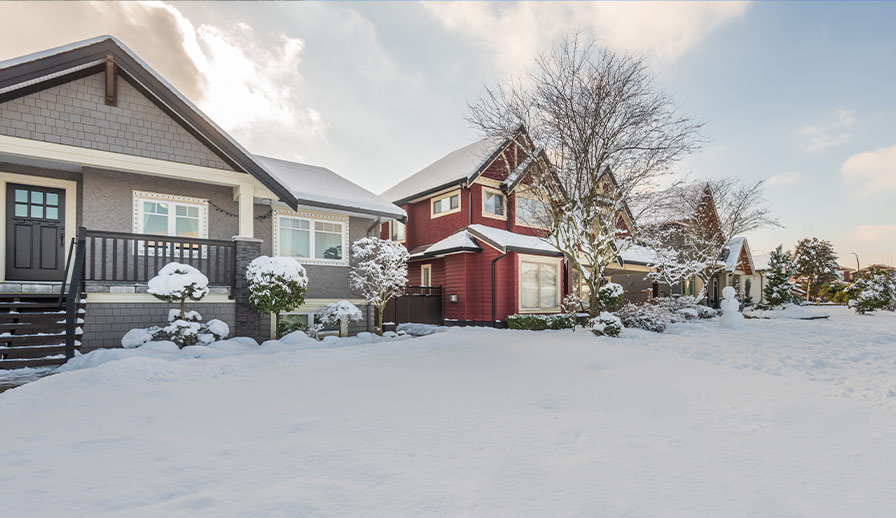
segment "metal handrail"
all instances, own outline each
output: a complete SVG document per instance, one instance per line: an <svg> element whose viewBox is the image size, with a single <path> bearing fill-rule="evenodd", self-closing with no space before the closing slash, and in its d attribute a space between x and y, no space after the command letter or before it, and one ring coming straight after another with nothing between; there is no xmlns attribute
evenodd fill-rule
<svg viewBox="0 0 896 518"><path fill-rule="evenodd" d="M72 273L66 304L66 320L65 333L66 337L65 348L66 360L73 358L75 354L75 344L78 316L78 308L80 299L81 285L83 279L86 244L86 229L79 227L77 235L77 240L74 244L75 248L75 252L72 267Z"/></svg>
<svg viewBox="0 0 896 518"><path fill-rule="evenodd" d="M67 256L65 269L60 288L60 291L57 303L57 307L61 308L62 306L64 296L66 287L66 281L68 278L69 271L72 259L72 253L74 248L76 244L76 238L72 238Z"/></svg>

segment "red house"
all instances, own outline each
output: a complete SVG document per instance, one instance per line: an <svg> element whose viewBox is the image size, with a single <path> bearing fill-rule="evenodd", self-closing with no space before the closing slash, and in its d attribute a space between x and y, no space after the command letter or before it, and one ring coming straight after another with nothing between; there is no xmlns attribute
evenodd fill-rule
<svg viewBox="0 0 896 518"><path fill-rule="evenodd" d="M519 145L532 146L521 128L510 138L487 138L455 150L384 192L381 196L404 209L408 216L406 226L394 220L382 225L382 237L405 243L410 253L408 284L418 286L441 286L443 295L443 317L448 324L491 325L504 322L507 316L517 313L559 313L563 297L573 288L578 276L571 275L560 253L537 236L540 228L535 222L540 202L527 193L525 178L532 161Z"/></svg>

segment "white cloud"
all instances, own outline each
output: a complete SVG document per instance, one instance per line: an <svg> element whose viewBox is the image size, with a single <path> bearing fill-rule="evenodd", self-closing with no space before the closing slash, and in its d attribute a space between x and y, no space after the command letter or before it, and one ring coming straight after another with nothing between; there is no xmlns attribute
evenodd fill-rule
<svg viewBox="0 0 896 518"><path fill-rule="evenodd" d="M840 169L841 174L847 178L860 182L864 182L865 187L871 189L896 189L896 145L892 146L855 154L846 159Z"/></svg>
<svg viewBox="0 0 896 518"><path fill-rule="evenodd" d="M776 175L775 175L766 180L765 185L770 186L793 184L799 181L801 177L801 172L786 172Z"/></svg>
<svg viewBox="0 0 896 518"><path fill-rule="evenodd" d="M671 63L696 45L709 33L742 14L748 4L744 2L494 2L434 2L424 4L447 28L488 49L497 65L505 71L511 71L531 62L533 56L550 45L558 35L580 27L592 34L602 42L619 50L644 52L660 63Z"/></svg>
<svg viewBox="0 0 896 518"><path fill-rule="evenodd" d="M891 242L896 241L896 225L860 225L852 232L855 238L861 241L887 241Z"/></svg>
<svg viewBox="0 0 896 518"><path fill-rule="evenodd" d="M816 152L842 145L849 141L852 137L852 133L843 130L853 126L856 122L854 111L841 109L834 112L834 118L821 124L809 125L805 126L796 132L798 136L807 137L806 141L803 144L804 149L810 152Z"/></svg>

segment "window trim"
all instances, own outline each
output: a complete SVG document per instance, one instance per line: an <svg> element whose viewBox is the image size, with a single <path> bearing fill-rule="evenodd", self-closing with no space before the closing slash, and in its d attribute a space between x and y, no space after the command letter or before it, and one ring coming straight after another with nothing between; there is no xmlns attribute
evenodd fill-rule
<svg viewBox="0 0 896 518"><path fill-rule="evenodd" d="M349 238L349 217L303 211L299 212L285 209L275 209L273 212L272 251L273 256L280 256L279 228L281 218L299 219L309 221L309 241L310 258L296 258L301 264L308 265L349 266L350 255ZM315 250L315 242L314 238L315 230L314 222L335 223L342 223L342 259L326 259L314 258Z"/></svg>
<svg viewBox="0 0 896 518"><path fill-rule="evenodd" d="M501 220L507 220L508 206L508 198L506 194L500 190L483 185L481 187L482 192L481 195L481 213L483 217ZM486 193L496 194L502 197L503 201L503 215L499 215L487 212L485 207L486 201Z"/></svg>
<svg viewBox="0 0 896 518"><path fill-rule="evenodd" d="M144 234L143 223L143 201L164 202L174 205L191 205L196 206L200 209L199 214L199 234L198 239L208 239L208 207L209 203L207 199L140 191L134 190L132 193L133 216L132 227L134 234ZM171 227L171 216L176 214L176 210L169 210L169 232ZM169 233L165 237L180 237Z"/></svg>
<svg viewBox="0 0 896 518"><path fill-rule="evenodd" d="M461 190L458 188L447 193L431 198L430 199L431 219L432 219L460 212L462 208L462 201ZM435 203L443 199L449 199L457 194L458 197L458 206L457 208L437 213L434 210ZM450 200L449 202L449 208L450 206Z"/></svg>
<svg viewBox="0 0 896 518"><path fill-rule="evenodd" d="M547 230L549 227L541 225L526 223L519 216L519 200L523 199L538 203L544 204L545 203L533 197L522 195L518 193L515 195L514 212L514 221L515 225L523 227L543 230Z"/></svg>
<svg viewBox="0 0 896 518"><path fill-rule="evenodd" d="M432 263L430 263L421 265L420 286L431 287L432 285ZM429 272L429 280L428 284L424 284L424 277L423 272L425 271Z"/></svg>
<svg viewBox="0 0 896 518"><path fill-rule="evenodd" d="M554 257L525 254L517 254L517 307L519 313L556 313L561 311L561 303L563 296L563 280L562 257ZM550 308L524 308L522 305L522 277L521 272L523 263L544 264L554 266L556 274L556 299L557 305Z"/></svg>

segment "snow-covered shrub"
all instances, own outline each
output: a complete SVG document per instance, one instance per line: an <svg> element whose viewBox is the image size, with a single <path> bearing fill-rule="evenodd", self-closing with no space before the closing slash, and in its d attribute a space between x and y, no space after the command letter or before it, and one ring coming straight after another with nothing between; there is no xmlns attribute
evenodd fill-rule
<svg viewBox="0 0 896 518"><path fill-rule="evenodd" d="M382 336L383 328L383 315L386 305L393 297L400 296L407 281L407 262L410 256L404 245L376 237L367 237L355 241L352 246L352 254L356 262L350 273L350 281L351 287L361 293L367 303L377 308L379 331Z"/></svg>
<svg viewBox="0 0 896 518"><path fill-rule="evenodd" d="M294 310L304 303L308 280L306 272L300 263L291 257L276 257L260 256L252 261L247 268L246 277L248 284L250 304L254 310L264 313L274 313L276 322L280 321L279 316L281 312Z"/></svg>
<svg viewBox="0 0 896 518"><path fill-rule="evenodd" d="M522 330L568 329L574 327L575 321L575 317L571 318L566 314L552 314L548 315L526 314L514 314L507 317L508 328Z"/></svg>
<svg viewBox="0 0 896 518"><path fill-rule="evenodd" d="M623 287L616 283L610 282L602 286L598 291L598 303L599 301L601 311L613 311L619 307L623 299L624 293Z"/></svg>
<svg viewBox="0 0 896 518"><path fill-rule="evenodd" d="M213 319L205 323L201 322L201 315L195 311L188 311L182 319L179 310L169 310L168 324L163 326L154 326L144 329L131 329L124 336L121 341L123 347L128 348L139 347L149 342L170 341L181 347L199 344L206 345L225 338L230 334L229 326L221 320Z"/></svg>
<svg viewBox="0 0 896 518"><path fill-rule="evenodd" d="M208 294L208 278L193 266L172 262L167 264L159 271L157 275L148 281L148 292L157 298L166 302L180 304L180 315L183 319L186 315L185 306L186 299L198 301Z"/></svg>
<svg viewBox="0 0 896 518"><path fill-rule="evenodd" d="M671 323L683 322L698 319L704 319L713 318L719 315L719 311L699 303L698 299L692 296L683 296L675 298L657 298L653 299L652 303L665 308L670 312Z"/></svg>
<svg viewBox="0 0 896 518"><path fill-rule="evenodd" d="M123 348L134 348L139 347L153 339L153 334L146 329L136 328L128 331L121 339L121 344Z"/></svg>
<svg viewBox="0 0 896 518"><path fill-rule="evenodd" d="M641 329L656 332L664 332L672 320L672 313L667 307L657 304L647 304L635 305L627 303L616 312L616 316L620 319L624 327Z"/></svg>
<svg viewBox="0 0 896 518"><path fill-rule="evenodd" d="M866 274L862 275L845 290L849 298L848 306L858 313L862 314L880 309L892 309L896 303L896 287L890 274L878 268L872 268Z"/></svg>
<svg viewBox="0 0 896 518"><path fill-rule="evenodd" d="M621 320L616 316L609 312L603 311L597 317L591 318L588 322L588 327L596 336L603 336L618 337L622 330L623 326Z"/></svg>
<svg viewBox="0 0 896 518"><path fill-rule="evenodd" d="M338 302L325 305L320 312L320 319L322 323L335 326L340 326L340 337L341 335L341 324L362 320L363 315L360 309L350 302L345 300L342 300Z"/></svg>
<svg viewBox="0 0 896 518"><path fill-rule="evenodd" d="M583 311L583 301L574 293L570 293L564 297L561 307L568 320L573 323L577 323L579 312ZM575 325L571 326L575 331Z"/></svg>

